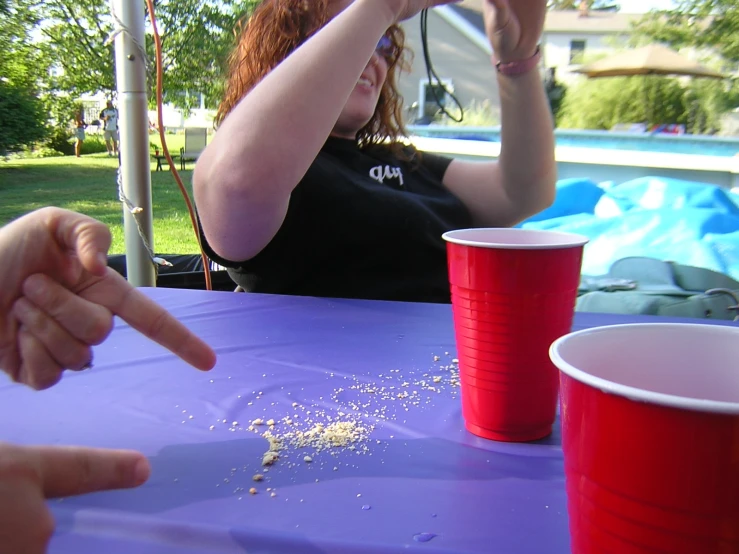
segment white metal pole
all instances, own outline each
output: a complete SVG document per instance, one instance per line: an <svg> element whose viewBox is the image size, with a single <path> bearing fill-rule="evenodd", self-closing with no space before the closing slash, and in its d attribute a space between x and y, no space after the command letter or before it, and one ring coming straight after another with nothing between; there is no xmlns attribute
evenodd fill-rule
<svg viewBox="0 0 739 554"><path fill-rule="evenodd" d="M145 44L144 26L145 18L145 0L113 0L114 12L125 32L118 33L115 39L116 71L119 115L119 149L123 192L134 206L141 209L136 215L123 203L127 277L133 286L156 286L156 273L147 244L153 249L151 182L149 148L146 76L145 60L139 46Z"/></svg>

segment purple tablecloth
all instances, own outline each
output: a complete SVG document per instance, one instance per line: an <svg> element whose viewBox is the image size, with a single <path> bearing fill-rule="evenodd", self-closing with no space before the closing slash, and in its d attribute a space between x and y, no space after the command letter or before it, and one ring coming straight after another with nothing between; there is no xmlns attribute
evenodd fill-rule
<svg viewBox="0 0 739 554"><path fill-rule="evenodd" d="M150 481L139 489L95 494L50 502L59 526L50 548L51 553L177 553L184 552L340 554L412 551L456 553L566 553L569 547L560 432L536 444L504 444L477 438L464 431L454 368L454 345L450 306L287 297L152 288L149 293L213 346L219 354L218 366L208 374L196 371L119 322L109 340L95 351L95 369L67 376L49 391L35 392L5 381L0 386L0 439L21 443L76 444L139 449L149 457L154 470ZM321 451L289 445L266 474L261 464L269 442L247 427L256 418L276 420L275 435L339 421L366 427L370 438L351 442L347 447ZM578 313L576 328L647 319ZM251 480L257 472L266 475L262 483Z"/></svg>

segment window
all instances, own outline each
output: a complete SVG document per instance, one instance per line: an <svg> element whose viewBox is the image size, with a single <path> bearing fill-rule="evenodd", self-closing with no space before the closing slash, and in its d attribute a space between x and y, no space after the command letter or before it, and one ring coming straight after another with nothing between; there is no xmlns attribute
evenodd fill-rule
<svg viewBox="0 0 739 554"><path fill-rule="evenodd" d="M81 103L83 107L84 114L83 115L85 122L89 125L98 120L100 110L99 101L82 101Z"/></svg>
<svg viewBox="0 0 739 554"><path fill-rule="evenodd" d="M586 47L586 40L570 40L570 65L582 64Z"/></svg>

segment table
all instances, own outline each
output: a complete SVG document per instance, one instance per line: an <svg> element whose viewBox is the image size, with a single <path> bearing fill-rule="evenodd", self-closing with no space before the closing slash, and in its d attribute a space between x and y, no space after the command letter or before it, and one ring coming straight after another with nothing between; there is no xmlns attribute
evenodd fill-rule
<svg viewBox="0 0 739 554"><path fill-rule="evenodd" d="M155 171L163 171L162 162L163 161L167 162L166 156L162 154L158 155L156 155L152 156L156 159L156 164ZM173 161L179 156L175 155L171 154Z"/></svg>
<svg viewBox="0 0 739 554"><path fill-rule="evenodd" d="M94 494L50 502L58 525L50 553L165 554L187 552L243 553L360 554L404 552L456 553L567 553L569 545L560 433L533 444L495 443L468 434L463 426L452 360L455 354L450 306L309 298L168 289L144 289L218 350L219 364L210 373L199 373L118 321L110 339L95 350L95 368L84 373L70 373L53 389L38 393L3 380L0 384L0 438L19 443L78 444L139 449L149 456L154 471L149 482L139 489ZM330 423L328 417L374 426L369 439L333 454L308 448L288 449L267 473L260 464L269 443L247 427L256 418L277 420L276 434L303 424ZM635 321L652 321L647 317L577 314L575 328ZM266 481L253 482L256 473L264 473ZM253 485L260 490L255 496L247 492Z"/></svg>

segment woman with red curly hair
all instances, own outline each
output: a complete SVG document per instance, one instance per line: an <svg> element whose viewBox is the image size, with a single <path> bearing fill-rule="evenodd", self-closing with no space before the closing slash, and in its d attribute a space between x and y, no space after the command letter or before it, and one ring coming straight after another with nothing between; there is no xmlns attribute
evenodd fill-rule
<svg viewBox="0 0 739 554"><path fill-rule="evenodd" d="M228 268L233 279L247 291L317 296L436 302L450 301L443 232L473 226L510 226L547 207L554 199L556 173L552 118L537 67L538 45L546 10L546 0L483 0L486 31L495 53L502 117L501 154L497 162L473 162L418 152L403 143L402 102L396 87L397 73L407 67L403 30L397 24L432 6L447 4L453 0L263 0L245 25L231 59L225 95L217 115L218 131L195 165L194 190L206 251L212 259Z"/></svg>

